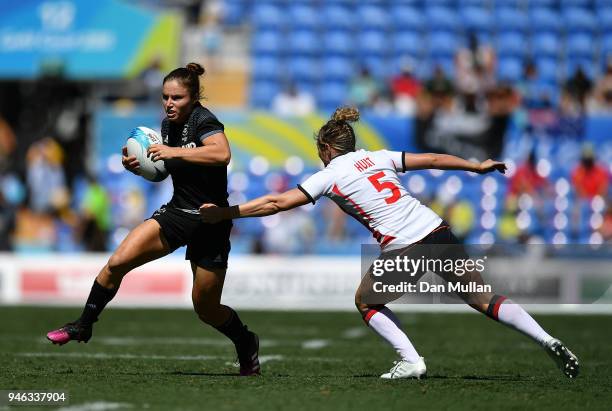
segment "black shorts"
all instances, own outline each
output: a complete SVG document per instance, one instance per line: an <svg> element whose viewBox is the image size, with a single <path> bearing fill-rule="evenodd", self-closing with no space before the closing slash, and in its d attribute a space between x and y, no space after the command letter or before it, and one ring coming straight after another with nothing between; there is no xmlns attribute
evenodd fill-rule
<svg viewBox="0 0 612 411"><path fill-rule="evenodd" d="M187 246L185 258L200 267L207 269L220 269L227 268L228 257L231 248L230 241L232 222L228 220L215 224L202 223L198 214L187 212L168 206L163 206L150 217L160 224L162 232L172 252L182 246Z"/></svg>
<svg viewBox="0 0 612 411"><path fill-rule="evenodd" d="M435 258L449 260L467 260L469 256L464 247L452 232L448 223L444 220L440 225L421 240L402 248L384 252L379 257L383 259L392 259L398 256L404 256L416 259L424 257L429 258ZM424 270L421 274L425 274Z"/></svg>
<svg viewBox="0 0 612 411"><path fill-rule="evenodd" d="M375 286L375 282L389 287L405 283L417 284L426 273L431 272L438 275L443 283L468 281L472 278L472 274L461 276L456 276L455 271L447 272L435 268L442 268L445 261L457 262L461 260L465 261L470 258L464 247L453 234L447 223L443 221L440 225L421 240L403 247L382 252L376 260L383 261L393 261L406 259L416 261L420 260L424 263L428 260L436 260L441 262L440 266L434 266L428 269L421 266L414 272L410 266L402 265L399 269L391 268L377 273L374 264L364 273L360 287L360 294L362 301L370 305L385 304L394 301L401 302L400 297L408 296L408 301L416 296L430 298L430 294L426 293L398 291L388 292L377 292ZM381 263L378 268L385 267ZM395 264L390 267L397 267Z"/></svg>

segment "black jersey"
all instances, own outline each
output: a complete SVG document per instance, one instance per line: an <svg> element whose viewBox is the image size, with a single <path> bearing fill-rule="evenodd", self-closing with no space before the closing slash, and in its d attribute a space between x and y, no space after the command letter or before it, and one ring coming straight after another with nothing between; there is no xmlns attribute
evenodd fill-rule
<svg viewBox="0 0 612 411"><path fill-rule="evenodd" d="M213 203L219 206L228 206L227 179L227 166L202 166L180 160L172 159L165 161L165 165L172 178L174 189L173 197L168 205L177 209L190 210L196 210L204 203ZM166 118L162 122L161 132L164 144L173 147L194 148L203 146L203 140L214 134L224 131L224 126L208 109L197 103L186 123L181 126L171 122Z"/></svg>

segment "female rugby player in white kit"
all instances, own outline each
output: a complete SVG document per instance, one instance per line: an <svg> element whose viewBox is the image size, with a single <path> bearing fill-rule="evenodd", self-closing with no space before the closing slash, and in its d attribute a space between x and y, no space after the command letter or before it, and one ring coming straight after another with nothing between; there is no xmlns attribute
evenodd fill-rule
<svg viewBox="0 0 612 411"><path fill-rule="evenodd" d="M506 164L489 159L479 164L450 155L434 154L415 154L382 150L373 152L355 149L356 139L351 123L359 119L359 112L353 108L339 108L317 134L318 155L326 167L310 177L297 187L281 194L269 194L238 206L222 207L212 204L203 204L199 211L203 220L212 224L229 219L270 215L314 202L322 196L330 198L344 211L359 221L372 232L383 250L380 258L408 253L414 244L446 245L453 244L463 250L447 224L430 209L411 196L401 184L397 172L423 169L464 170L482 174L497 171L505 173ZM480 292L476 294L457 294L478 311L526 335L541 345L554 360L567 377L574 378L579 374L578 358L558 340L546 333L540 326L521 306L493 293ZM424 359L418 354L406 334L401 330L399 320L386 305L367 303L367 293L371 290L372 266L364 277L355 297L356 306L366 323L396 350L401 359L380 378L388 379L422 377L427 373ZM479 274L471 273L470 279L484 285Z"/></svg>

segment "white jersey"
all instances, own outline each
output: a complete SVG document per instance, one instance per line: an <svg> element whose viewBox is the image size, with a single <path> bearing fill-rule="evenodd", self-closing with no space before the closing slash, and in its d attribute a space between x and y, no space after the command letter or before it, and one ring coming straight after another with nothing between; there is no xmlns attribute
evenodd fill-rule
<svg viewBox="0 0 612 411"><path fill-rule="evenodd" d="M393 245L406 245L420 241L439 226L442 222L441 218L429 208L410 195L400 182L397 172L405 172L404 156L402 152L395 152L384 150L375 152L359 150L336 157L322 170L308 178L298 187L313 203L322 196L327 196L337 204L344 211L355 218L371 231L383 250L394 248Z"/></svg>

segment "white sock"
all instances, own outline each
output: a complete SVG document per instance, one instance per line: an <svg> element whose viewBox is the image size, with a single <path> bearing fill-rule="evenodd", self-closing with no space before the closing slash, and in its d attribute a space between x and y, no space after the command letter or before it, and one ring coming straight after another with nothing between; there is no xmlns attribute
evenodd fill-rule
<svg viewBox="0 0 612 411"><path fill-rule="evenodd" d="M543 345L553 338L518 304L508 300L506 300L500 304L497 315L498 321L510 327L515 329L533 339L541 345Z"/></svg>
<svg viewBox="0 0 612 411"><path fill-rule="evenodd" d="M391 310L386 307L379 310L371 310L376 312L370 316L366 316L366 321L370 327L393 347L403 360L413 363L419 362L420 357L414 347L405 333L401 330L399 320Z"/></svg>

